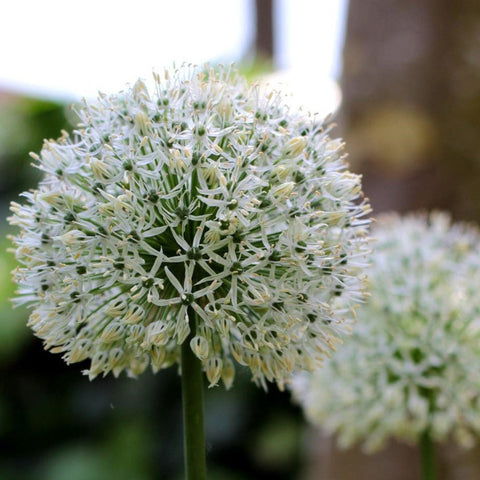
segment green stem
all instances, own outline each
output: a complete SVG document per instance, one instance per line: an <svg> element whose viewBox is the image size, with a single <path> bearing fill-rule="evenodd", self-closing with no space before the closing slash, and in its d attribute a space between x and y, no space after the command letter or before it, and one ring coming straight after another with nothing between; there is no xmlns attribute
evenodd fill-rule
<svg viewBox="0 0 480 480"><path fill-rule="evenodd" d="M421 463L422 467L422 480L435 480L435 472L434 449L434 445L428 429L421 434L419 446L420 446Z"/></svg>
<svg viewBox="0 0 480 480"><path fill-rule="evenodd" d="M203 379L202 366L200 360L195 356L190 347L190 340L194 337L196 328L196 322L194 310L189 308L189 313L191 332L189 336L184 342L181 347L181 363L182 373L181 377L183 404L184 432L184 454L186 475L185 480L206 480L206 464L205 443L203 409Z"/></svg>

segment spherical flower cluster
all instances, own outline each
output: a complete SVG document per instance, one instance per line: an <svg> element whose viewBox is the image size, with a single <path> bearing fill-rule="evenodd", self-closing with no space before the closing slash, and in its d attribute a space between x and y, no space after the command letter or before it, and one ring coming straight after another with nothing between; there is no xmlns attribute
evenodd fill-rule
<svg viewBox="0 0 480 480"><path fill-rule="evenodd" d="M480 233L471 226L461 224L451 225L448 215L436 213L431 215L387 216L381 219L372 234L377 239L369 275L371 286L371 300L358 311L359 323L352 336L332 357L321 370L312 375L301 375L294 382L294 391L311 421L338 435L339 444L345 447L361 441L367 451L379 449L390 436L410 443L416 441L427 430L434 440L441 441L451 435L460 445L470 446L480 431Z"/></svg>
<svg viewBox="0 0 480 480"><path fill-rule="evenodd" d="M82 121L72 137L65 133L58 141L46 141L40 155L31 154L45 175L37 190L25 193L25 204L12 203L11 223L21 228L14 240L19 267L13 274L19 287L17 303L34 307L28 324L52 352L61 352L68 363L90 359L89 378L112 371L115 376L125 369L130 376L137 376L150 365L156 371L179 361L180 345L187 340L203 366L210 384L217 384L221 378L228 388L234 379L234 361L249 367L256 382L276 381L281 387L294 368L310 368L318 364L337 338L348 327L352 309L363 297L365 257L369 249L366 233L368 205L361 197L360 177L347 171L340 140L331 140L320 122L289 111L279 94L264 93L227 68L213 69L186 66L154 76L153 91L140 80L131 88L115 96L101 95L96 103L84 103L77 113Z"/></svg>

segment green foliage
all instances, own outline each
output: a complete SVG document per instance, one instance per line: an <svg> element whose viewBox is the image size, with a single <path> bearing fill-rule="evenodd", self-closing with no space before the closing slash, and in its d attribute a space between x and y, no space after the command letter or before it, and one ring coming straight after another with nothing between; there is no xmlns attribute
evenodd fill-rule
<svg viewBox="0 0 480 480"><path fill-rule="evenodd" d="M259 464L282 470L291 468L291 465L295 463L301 434L301 426L292 418L277 414L268 417L255 439L252 446L252 451Z"/></svg>
<svg viewBox="0 0 480 480"><path fill-rule="evenodd" d="M10 359L20 351L22 346L27 342L30 336L26 326L26 320L27 314L25 308L13 309L9 299L13 296L15 287L11 279L10 273L14 268L16 264L12 254L6 250L10 245L5 236L4 231L0 228L0 364Z"/></svg>
<svg viewBox="0 0 480 480"><path fill-rule="evenodd" d="M95 445L84 443L75 443L54 451L38 469L38 479L61 480L147 480L152 478L148 454L149 435L147 429L139 422L123 422L117 424L110 432L105 442L99 445Z"/></svg>
<svg viewBox="0 0 480 480"><path fill-rule="evenodd" d="M10 200L14 192L18 192L38 182L41 174L30 167L30 159L27 153L32 150L38 150L45 138L57 137L61 129L66 127L67 122L65 115L66 110L64 105L54 102L28 98L12 96L0 104L0 164L2 171L0 178L0 195L5 197L4 201Z"/></svg>

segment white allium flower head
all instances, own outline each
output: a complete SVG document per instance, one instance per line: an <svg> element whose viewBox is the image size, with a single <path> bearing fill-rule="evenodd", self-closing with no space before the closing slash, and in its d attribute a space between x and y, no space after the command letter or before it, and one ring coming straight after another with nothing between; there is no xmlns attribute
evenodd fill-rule
<svg viewBox="0 0 480 480"><path fill-rule="evenodd" d="M420 214L401 217L394 215L381 217L372 233L376 240L369 276L371 287L371 300L358 310L359 324L352 336L317 373L299 375L293 383L293 390L311 421L338 435L339 445L347 447L360 441L368 452L381 448L391 436L409 442L417 442L422 432L429 431L434 440L442 441L451 436L461 445L470 446L480 431L480 232L473 227L465 224L451 224L448 214L434 213L428 216Z"/></svg>
<svg viewBox="0 0 480 480"><path fill-rule="evenodd" d="M68 364L90 359L89 375L126 372L136 377L150 365L156 371L179 361L180 345L186 340L203 365L210 384L232 385L235 370L233 360L250 369L256 382L276 381L281 387L294 369L316 367L351 322L352 309L363 298L364 282L362 271L369 248L366 234L368 205L361 197L360 177L347 171L341 141L329 139L325 124L290 111L277 93L264 93L227 68L185 67L154 75L154 89L150 92L142 81L114 96L101 95L96 103L85 103L78 111L81 122L72 137L65 133L58 141L46 141L40 155L31 154L46 175L36 190L24 193L25 204L12 203L11 223L21 228L14 240L19 267L13 274L19 288L17 302L34 308L28 324L51 351L62 353Z"/></svg>

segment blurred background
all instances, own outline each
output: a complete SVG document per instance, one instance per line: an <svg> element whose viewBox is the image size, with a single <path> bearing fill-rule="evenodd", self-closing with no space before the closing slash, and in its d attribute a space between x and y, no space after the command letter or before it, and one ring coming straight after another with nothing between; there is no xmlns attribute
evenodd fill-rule
<svg viewBox="0 0 480 480"><path fill-rule="evenodd" d="M289 92L291 104L325 116L332 112L338 126L333 133L346 139L352 170L364 174L364 187L375 211L442 208L451 211L455 219L480 221L480 3L476 0L254 0L101 1L85 0L80 3L19 0L0 6L0 218L6 219L9 202L39 181L38 173L30 167L28 151L40 151L43 138L58 138L61 128L72 129L69 106L83 97L95 97L98 90L113 92L174 62L232 62L251 79L262 79ZM183 478L180 385L175 368L135 380L106 378L90 382L81 374L82 366L66 366L59 355L48 354L26 328L26 310L12 310L8 298L14 294L9 275L14 266L5 236L10 232L2 219L0 260L0 478L10 480L175 480ZM367 457L357 450L337 452L332 439L308 427L288 395L272 386L266 394L250 382L248 373L241 371L231 392L219 388L207 390L206 419L210 480L274 479L281 480L418 479L416 449L392 443L385 452ZM440 479L480 479L479 451L460 452L448 445L439 449Z"/></svg>

